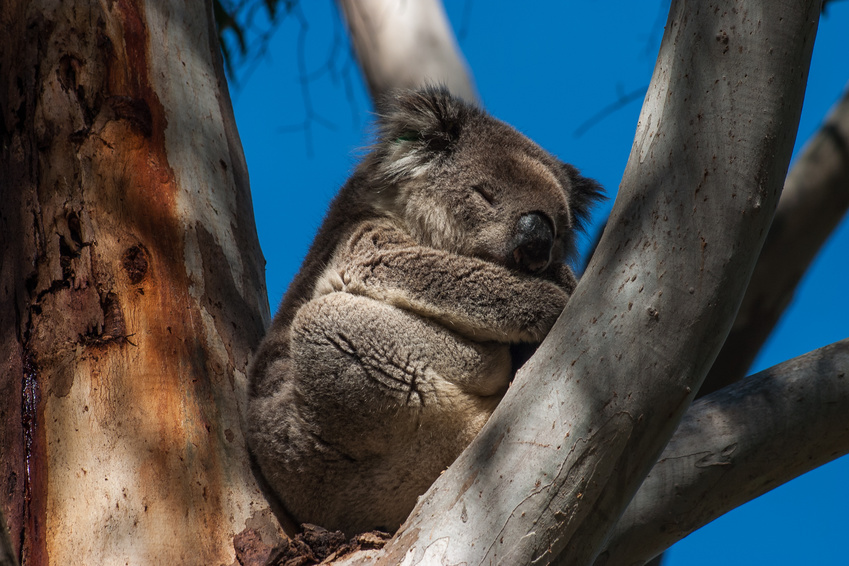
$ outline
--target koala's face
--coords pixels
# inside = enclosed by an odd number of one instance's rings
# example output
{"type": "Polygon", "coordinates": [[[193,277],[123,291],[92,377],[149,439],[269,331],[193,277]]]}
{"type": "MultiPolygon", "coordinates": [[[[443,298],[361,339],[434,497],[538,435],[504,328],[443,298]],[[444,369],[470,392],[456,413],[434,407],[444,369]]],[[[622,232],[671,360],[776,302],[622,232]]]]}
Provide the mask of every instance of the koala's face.
{"type": "Polygon", "coordinates": [[[492,261],[510,268],[530,273],[540,273],[553,264],[562,262],[573,253],[575,230],[585,217],[589,203],[600,197],[600,187],[593,181],[580,176],[574,168],[561,162],[509,126],[492,118],[473,106],[458,102],[438,90],[405,95],[396,102],[400,108],[384,117],[384,139],[377,152],[391,187],[382,208],[403,222],[408,232],[424,245],[492,261]]]}
{"type": "Polygon", "coordinates": [[[411,182],[405,202],[405,215],[413,234],[424,243],[465,255],[475,256],[523,271],[534,273],[542,271],[554,262],[562,262],[572,246],[573,228],[568,197],[571,188],[569,179],[558,168],[560,164],[525,138],[507,126],[490,119],[464,131],[450,155],[432,167],[422,182],[411,182]]]}

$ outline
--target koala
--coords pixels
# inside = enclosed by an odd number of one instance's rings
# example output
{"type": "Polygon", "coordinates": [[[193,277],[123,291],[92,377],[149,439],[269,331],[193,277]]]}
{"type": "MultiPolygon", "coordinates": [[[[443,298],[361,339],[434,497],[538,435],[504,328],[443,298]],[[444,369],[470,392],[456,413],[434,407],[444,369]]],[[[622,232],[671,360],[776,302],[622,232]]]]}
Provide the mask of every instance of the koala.
{"type": "Polygon", "coordinates": [[[292,282],[249,370],[248,442],[253,456],[268,485],[294,519],[353,534],[374,529],[396,531],[429,486],[476,436],[505,393],[516,369],[553,326],[577,283],[567,261],[573,257],[575,233],[586,220],[590,205],[602,196],[600,186],[481,109],[434,87],[396,93],[378,110],[377,141],[336,196],[299,273],[292,282]]]}

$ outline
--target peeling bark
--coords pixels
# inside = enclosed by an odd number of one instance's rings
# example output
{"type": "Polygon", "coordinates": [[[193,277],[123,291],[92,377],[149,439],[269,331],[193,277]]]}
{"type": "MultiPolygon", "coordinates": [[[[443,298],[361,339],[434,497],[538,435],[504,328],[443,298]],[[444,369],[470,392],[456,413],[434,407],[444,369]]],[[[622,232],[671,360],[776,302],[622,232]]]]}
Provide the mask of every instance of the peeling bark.
{"type": "Polygon", "coordinates": [[[272,545],[278,528],[252,476],[242,433],[249,348],[257,344],[269,319],[261,252],[256,237],[245,162],[233,119],[209,5],[122,0],[104,3],[19,0],[4,3],[1,16],[6,31],[0,39],[2,134],[0,236],[4,255],[0,275],[2,371],[2,504],[18,553],[25,564],[230,563],[234,560],[233,535],[254,521],[272,545]]]}

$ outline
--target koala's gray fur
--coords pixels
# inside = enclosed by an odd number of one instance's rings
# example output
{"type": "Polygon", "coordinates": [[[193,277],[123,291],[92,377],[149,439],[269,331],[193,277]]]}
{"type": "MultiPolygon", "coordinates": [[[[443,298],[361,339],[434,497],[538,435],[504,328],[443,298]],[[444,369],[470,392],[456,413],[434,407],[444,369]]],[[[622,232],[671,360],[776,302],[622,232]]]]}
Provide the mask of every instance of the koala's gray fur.
{"type": "Polygon", "coordinates": [[[250,370],[249,443],[265,479],[294,518],[351,534],[377,528],[394,531],[410,512],[416,500],[473,439],[492,413],[512,379],[519,343],[539,344],[554,323],[575,286],[574,275],[565,262],[573,252],[575,231],[585,219],[589,205],[600,196],[600,187],[502,122],[436,88],[398,93],[381,110],[377,143],[336,197],[301,269],[289,289],[250,370]]]}

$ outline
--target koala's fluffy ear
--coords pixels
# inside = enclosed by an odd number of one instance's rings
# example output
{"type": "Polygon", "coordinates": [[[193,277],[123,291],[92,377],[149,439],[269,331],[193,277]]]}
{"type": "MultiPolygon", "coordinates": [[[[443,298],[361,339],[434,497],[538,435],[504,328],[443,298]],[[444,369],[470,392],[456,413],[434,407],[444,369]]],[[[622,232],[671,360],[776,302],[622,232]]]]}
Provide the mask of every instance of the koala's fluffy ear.
{"type": "Polygon", "coordinates": [[[378,103],[378,141],[375,147],[378,160],[378,167],[385,178],[392,181],[419,176],[425,173],[429,167],[450,153],[472,115],[482,113],[479,109],[455,98],[443,87],[429,87],[422,90],[406,90],[396,91],[378,103]]]}
{"type": "Polygon", "coordinates": [[[589,212],[592,206],[597,202],[606,199],[602,186],[595,180],[581,175],[579,171],[573,166],[569,164],[560,162],[562,173],[568,178],[571,189],[569,196],[569,203],[573,218],[574,229],[584,230],[589,219],[589,212]]]}

